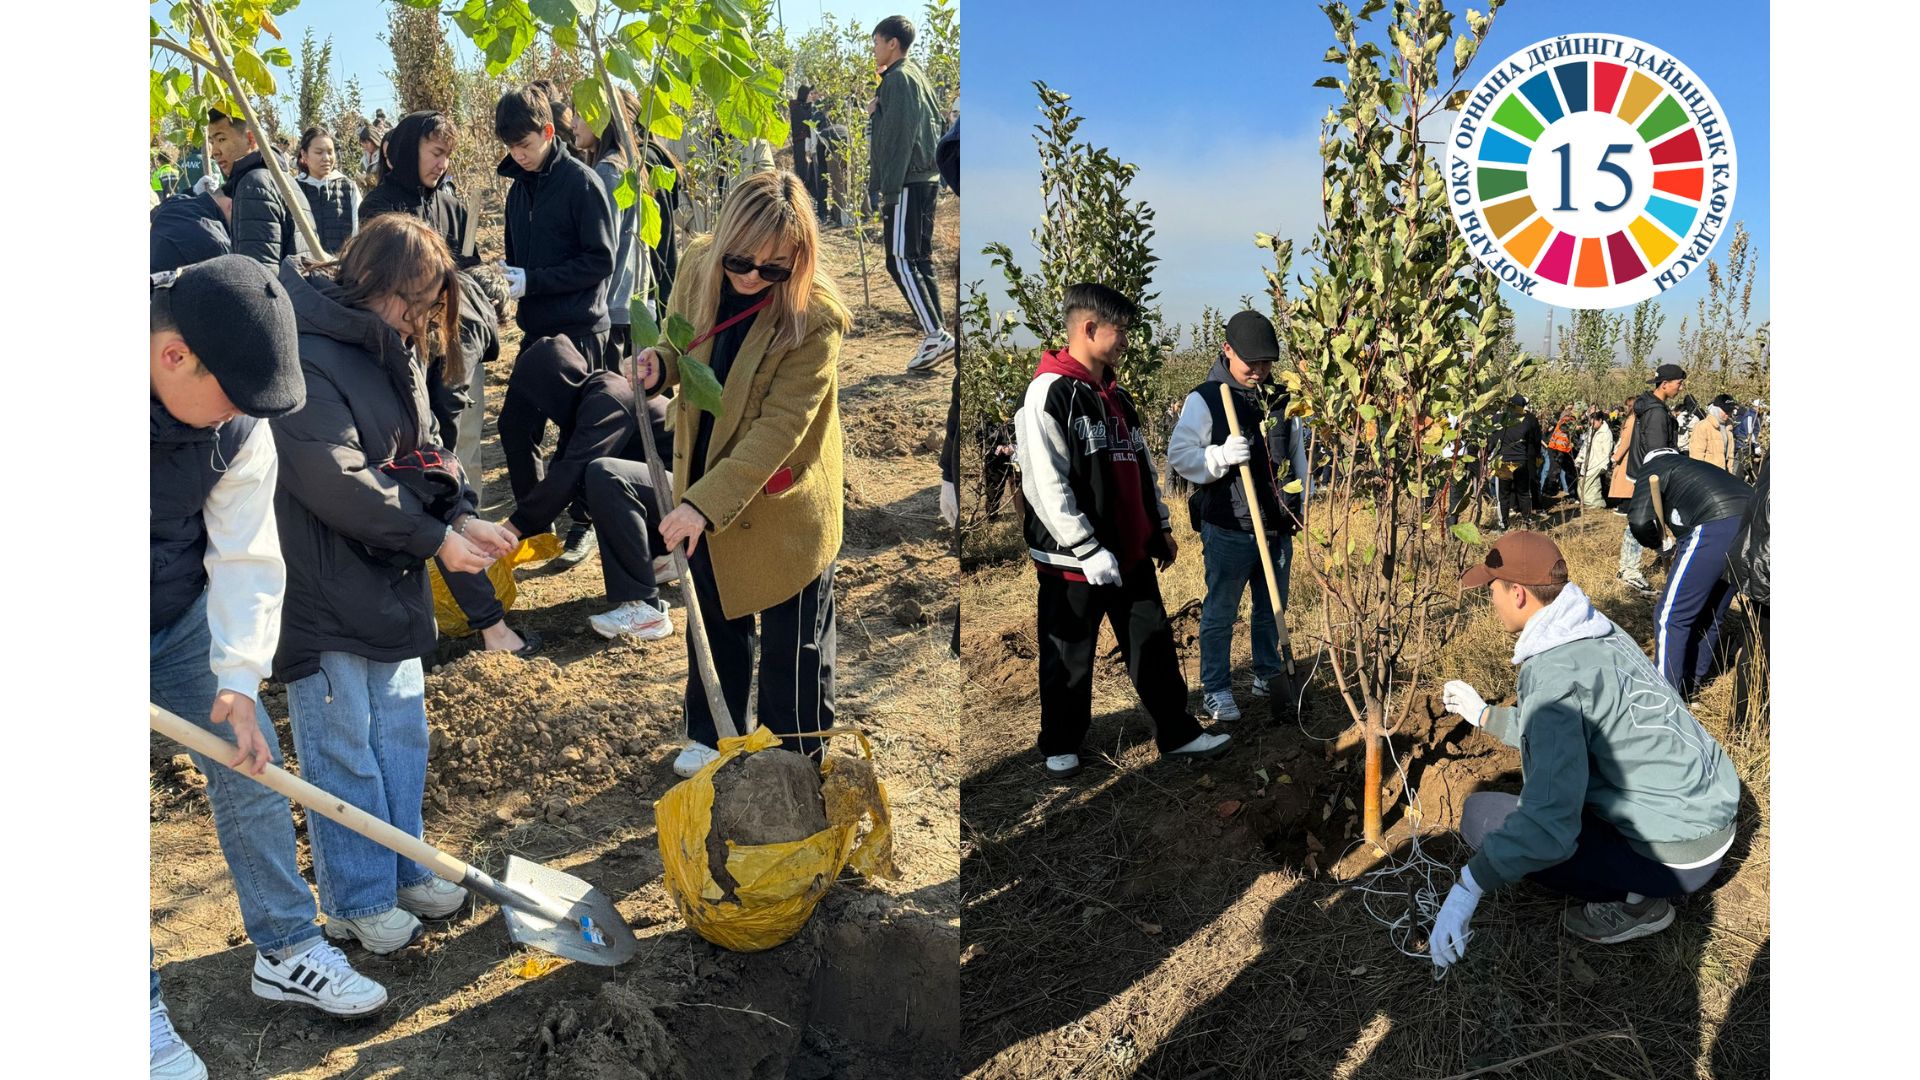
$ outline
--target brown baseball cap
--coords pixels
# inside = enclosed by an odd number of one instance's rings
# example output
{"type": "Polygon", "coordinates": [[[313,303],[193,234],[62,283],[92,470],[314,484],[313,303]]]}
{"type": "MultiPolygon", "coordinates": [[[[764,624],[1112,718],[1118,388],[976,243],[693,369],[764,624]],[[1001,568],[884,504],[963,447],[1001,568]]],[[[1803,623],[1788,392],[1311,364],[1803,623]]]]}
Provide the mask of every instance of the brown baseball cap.
{"type": "Polygon", "coordinates": [[[1565,562],[1556,544],[1546,535],[1536,532],[1521,530],[1505,534],[1489,549],[1482,564],[1468,569],[1458,581],[1462,588],[1477,588],[1498,580],[1525,586],[1542,587],[1565,583],[1568,579],[1565,562]]]}

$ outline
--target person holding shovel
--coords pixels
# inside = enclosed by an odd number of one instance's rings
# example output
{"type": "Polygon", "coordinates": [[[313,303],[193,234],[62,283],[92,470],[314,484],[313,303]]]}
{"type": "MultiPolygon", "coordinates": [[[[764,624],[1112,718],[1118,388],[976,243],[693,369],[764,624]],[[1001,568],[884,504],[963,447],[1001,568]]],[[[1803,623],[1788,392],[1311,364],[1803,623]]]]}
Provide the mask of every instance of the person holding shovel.
{"type": "Polygon", "coordinates": [[[1114,288],[1082,282],[1064,289],[1063,312],[1068,338],[1066,349],[1045,352],[1016,415],[1016,450],[1024,497],[1024,531],[1038,575],[1039,678],[1041,705],[1039,744],[1049,777],[1066,778],[1080,771],[1079,751],[1090,724],[1096,637],[1101,621],[1111,622],[1134,686],[1153,722],[1158,749],[1168,760],[1199,760],[1223,754],[1231,736],[1203,731],[1187,708],[1187,685],[1180,671],[1155,569],[1171,567],[1178,551],[1132,399],[1116,381],[1112,370],[1125,352],[1138,307],[1114,288]]]}
{"type": "Polygon", "coordinates": [[[1231,317],[1221,352],[1205,382],[1188,394],[1168,443],[1169,466],[1195,486],[1188,503],[1202,536],[1206,589],[1199,634],[1203,701],[1209,716],[1220,722],[1241,717],[1230,686],[1232,637],[1242,593],[1252,583],[1252,696],[1269,697],[1269,683],[1283,671],[1277,620],[1283,617],[1287,602],[1292,536],[1299,530],[1304,514],[1304,486],[1307,469],[1304,432],[1286,413],[1284,394],[1264,399],[1259,389],[1268,382],[1280,348],[1271,320],[1248,309],[1231,317]],[[1241,466],[1250,466],[1280,594],[1277,605],[1269,596],[1259,560],[1241,466]],[[1231,388],[1239,434],[1231,433],[1220,388],[1231,388]],[[1269,447],[1280,450],[1277,464],[1269,447]]]}
{"type": "Polygon", "coordinates": [[[1494,613],[1506,631],[1517,636],[1513,658],[1519,669],[1515,706],[1493,707],[1466,681],[1447,681],[1441,697],[1447,710],[1521,751],[1522,791],[1469,794],[1462,807],[1461,836],[1474,853],[1443,902],[1430,937],[1431,958],[1440,969],[1459,961],[1468,948],[1470,920],[1483,896],[1524,877],[1585,902],[1562,913],[1565,930],[1591,943],[1614,944],[1658,933],[1674,921],[1671,898],[1696,892],[1708,884],[1733,843],[1740,790],[1733,763],[1629,635],[1596,610],[1569,575],[1559,548],[1544,534],[1521,530],[1504,535],[1459,581],[1464,589],[1487,588],[1494,613]]]}
{"type": "MultiPolygon", "coordinates": [[[[833,727],[836,637],[832,581],[843,532],[842,436],[837,405],[838,355],[851,319],[830,278],[819,272],[818,230],[811,196],[795,173],[783,171],[750,175],[730,187],[714,233],[690,243],[668,309],[700,330],[683,355],[708,366],[720,389],[717,414],[701,408],[698,389],[682,384],[681,352],[665,339],[633,357],[631,382],[649,395],[680,385],[672,403],[674,440],[670,479],[677,504],[658,523],[664,551],[684,547],[720,688],[730,715],[745,714],[757,641],[759,652],[758,722],[785,738],[786,748],[818,757],[823,740],[799,736],[833,727]]],[[[697,665],[690,665],[686,695],[688,743],[673,763],[676,774],[690,777],[717,756],[716,725],[697,665]]]]}
{"type": "MultiPolygon", "coordinates": [[[[236,760],[211,762],[195,753],[248,936],[257,948],[250,985],[259,996],[313,1006],[334,1015],[360,1015],[386,1002],[386,989],[354,971],[343,955],[322,940],[311,891],[300,874],[289,800],[242,776],[282,760],[280,745],[259,693],[278,639],[286,578],[272,503],[279,467],[269,423],[300,409],[307,399],[298,364],[294,315],[286,293],[254,259],[226,254],[179,272],[154,274],[150,287],[150,693],[152,702],[217,734],[229,727],[241,753],[236,760]]],[[[205,1078],[206,1067],[173,1029],[156,970],[150,970],[150,1067],[154,1077],[205,1078]]]]}
{"type": "MultiPolygon", "coordinates": [[[[283,629],[273,663],[273,677],[286,683],[292,726],[304,779],[416,838],[421,836],[428,739],[421,658],[435,648],[436,630],[426,560],[436,557],[447,572],[478,573],[516,547],[509,532],[474,515],[474,498],[449,450],[435,443],[424,364],[435,335],[452,363],[459,355],[456,318],[461,294],[452,253],[431,226],[410,215],[388,214],[365,223],[336,262],[318,266],[290,258],[279,279],[293,301],[308,403],[273,426],[282,472],[274,506],[290,571],[283,629]]],[[[402,949],[423,932],[418,917],[445,918],[465,904],[465,890],[334,821],[311,819],[309,829],[326,935],[337,940],[354,938],[379,955],[402,949]]]]}

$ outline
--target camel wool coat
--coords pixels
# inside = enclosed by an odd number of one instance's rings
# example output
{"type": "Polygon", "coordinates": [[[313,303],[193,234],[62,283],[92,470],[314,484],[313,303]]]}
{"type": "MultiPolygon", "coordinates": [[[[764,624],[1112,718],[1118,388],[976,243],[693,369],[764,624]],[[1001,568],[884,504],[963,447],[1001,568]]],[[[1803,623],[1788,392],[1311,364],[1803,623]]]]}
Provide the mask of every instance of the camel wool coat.
{"type": "MultiPolygon", "coordinates": [[[[678,500],[693,504],[709,521],[708,544],[723,610],[729,619],[757,613],[795,596],[835,561],[843,540],[843,437],[837,409],[838,357],[849,316],[827,293],[816,289],[810,302],[805,336],[797,347],[771,350],[777,320],[757,316],[732,363],[723,389],[721,414],[713,424],[703,476],[689,487],[687,462],[699,429],[699,413],[683,394],[676,396],[668,415],[674,436],[672,469],[678,500]],[[766,489],[781,469],[791,469],[791,484],[771,494],[766,489]]],[[[709,310],[718,281],[712,237],[701,237],[686,248],[668,308],[705,332],[696,313],[709,310]]],[[[678,350],[663,336],[656,346],[663,372],[661,388],[678,384],[678,350]]],[[[692,349],[693,358],[707,363],[713,347],[710,340],[692,349]]]]}

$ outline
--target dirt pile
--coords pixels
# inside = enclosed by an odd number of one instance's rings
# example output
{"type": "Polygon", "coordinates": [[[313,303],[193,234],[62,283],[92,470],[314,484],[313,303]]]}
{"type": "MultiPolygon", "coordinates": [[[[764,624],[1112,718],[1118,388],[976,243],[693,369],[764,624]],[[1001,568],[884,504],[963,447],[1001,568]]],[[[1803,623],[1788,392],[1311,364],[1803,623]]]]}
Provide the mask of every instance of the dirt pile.
{"type": "Polygon", "coordinates": [[[604,983],[583,1014],[567,1003],[550,1008],[537,1033],[536,1063],[528,1075],[583,1080],[688,1080],[688,1068],[676,1042],[654,1013],[654,1006],[622,983],[604,983]]]}
{"type": "Polygon", "coordinates": [[[742,846],[793,842],[813,835],[828,827],[818,768],[808,757],[792,751],[772,749],[739,756],[723,764],[713,775],[715,792],[707,846],[710,874],[723,891],[723,899],[734,899],[737,882],[727,870],[728,841],[742,846]]]}

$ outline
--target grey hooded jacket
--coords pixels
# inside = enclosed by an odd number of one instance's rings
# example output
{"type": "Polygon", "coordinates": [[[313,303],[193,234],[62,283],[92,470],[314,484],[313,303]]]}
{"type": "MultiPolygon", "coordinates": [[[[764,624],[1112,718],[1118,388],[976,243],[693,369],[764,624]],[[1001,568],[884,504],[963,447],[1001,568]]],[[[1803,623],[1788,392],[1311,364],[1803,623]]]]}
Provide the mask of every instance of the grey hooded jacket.
{"type": "Polygon", "coordinates": [[[1569,583],[1558,598],[1530,621],[1516,643],[1513,662],[1520,666],[1516,706],[1489,709],[1485,730],[1522,751],[1523,786],[1518,809],[1485,841],[1468,865],[1475,882],[1488,891],[1567,860],[1574,852],[1584,810],[1614,825],[1640,855],[1671,866],[1697,865],[1724,852],[1733,836],[1740,781],[1727,754],[1686,708],[1633,638],[1596,610],[1580,588],[1569,583]]]}

